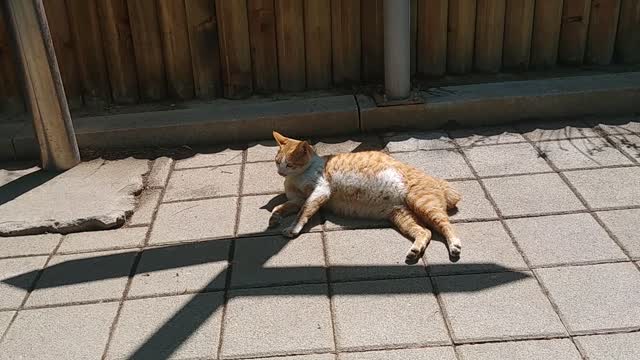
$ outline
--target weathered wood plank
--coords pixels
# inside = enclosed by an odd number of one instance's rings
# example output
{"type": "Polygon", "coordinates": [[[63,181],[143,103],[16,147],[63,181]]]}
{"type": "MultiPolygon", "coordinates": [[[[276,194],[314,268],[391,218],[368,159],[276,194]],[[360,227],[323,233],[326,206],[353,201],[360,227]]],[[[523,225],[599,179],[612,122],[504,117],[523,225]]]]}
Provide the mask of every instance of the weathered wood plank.
{"type": "Polygon", "coordinates": [[[246,2],[234,0],[216,0],[216,13],[218,16],[218,27],[222,69],[223,87],[225,97],[232,99],[244,98],[250,96],[253,90],[249,33],[246,2]]]}
{"type": "Polygon", "coordinates": [[[251,51],[251,57],[253,73],[253,80],[255,91],[264,93],[279,91],[278,53],[278,44],[276,41],[276,21],[274,5],[274,0],[249,0],[247,4],[249,15],[249,28],[251,51]]]}
{"type": "Polygon", "coordinates": [[[383,0],[368,1],[361,9],[362,13],[362,18],[361,22],[362,28],[362,72],[363,80],[367,82],[381,81],[384,77],[384,32],[383,9],[383,0]]]}
{"type": "Polygon", "coordinates": [[[579,65],[583,64],[585,52],[590,17],[591,5],[591,0],[564,0],[561,30],[559,44],[559,52],[558,54],[559,62],[566,65],[579,65]]]}
{"type": "Polygon", "coordinates": [[[162,35],[164,57],[169,96],[182,100],[194,98],[194,79],[193,75],[191,54],[189,45],[188,28],[187,24],[185,4],[184,0],[158,0],[159,15],[162,35]]]}
{"type": "Polygon", "coordinates": [[[417,43],[418,33],[417,35],[418,27],[418,0],[411,0],[410,5],[410,19],[410,56],[411,56],[410,60],[411,76],[415,75],[417,71],[417,43]]]}
{"type": "Polygon", "coordinates": [[[537,68],[550,68],[556,65],[558,57],[558,52],[559,42],[562,20],[563,4],[563,0],[537,0],[535,6],[535,12],[531,54],[531,65],[537,68]]]}
{"type": "Polygon", "coordinates": [[[189,39],[193,67],[195,94],[199,99],[211,99],[220,96],[222,92],[222,87],[220,57],[217,24],[214,1],[210,0],[185,0],[189,39]]]}
{"type": "Polygon", "coordinates": [[[620,10],[620,0],[592,0],[590,21],[588,35],[585,59],[588,64],[606,65],[611,63],[613,56],[616,35],[620,10]]]}
{"type": "Polygon", "coordinates": [[[530,60],[531,43],[533,26],[535,0],[508,0],[507,4],[505,20],[504,45],[503,62],[504,68],[511,70],[523,71],[527,70],[530,60]]]}
{"type": "Polygon", "coordinates": [[[418,73],[428,76],[441,76],[446,73],[447,55],[447,34],[448,12],[448,0],[421,0],[418,5],[418,16],[417,59],[418,73]]]}
{"type": "Polygon", "coordinates": [[[13,52],[12,43],[8,28],[6,22],[4,21],[5,17],[3,6],[0,6],[0,97],[0,112],[13,114],[14,113],[24,112],[25,108],[24,103],[22,87],[19,78],[19,72],[15,62],[17,58],[13,52]]]}
{"type": "Polygon", "coordinates": [[[135,59],[141,97],[145,100],[160,100],[166,98],[167,94],[167,90],[165,70],[160,32],[157,15],[156,0],[136,0],[134,1],[127,1],[132,37],[135,53],[135,59]]]}
{"type": "Polygon", "coordinates": [[[313,44],[313,46],[305,46],[307,86],[308,89],[322,89],[327,88],[331,85],[332,79],[332,64],[331,15],[331,2],[326,0],[305,0],[304,6],[305,16],[305,45],[313,44]]]}
{"type": "Polygon", "coordinates": [[[345,85],[360,81],[361,67],[361,31],[360,0],[331,0],[331,10],[333,53],[333,80],[336,85],[345,85]]]}
{"type": "Polygon", "coordinates": [[[103,42],[111,88],[111,94],[115,103],[130,104],[138,101],[138,82],[136,70],[133,43],[129,21],[129,16],[126,3],[126,0],[99,0],[97,4],[100,19],[103,42]]]}
{"type": "Polygon", "coordinates": [[[303,0],[276,0],[277,40],[280,86],[283,91],[301,91],[305,89],[306,85],[305,62],[304,17],[304,4],[303,0]]]}
{"type": "Polygon", "coordinates": [[[454,74],[462,74],[470,72],[473,64],[474,46],[476,23],[476,10],[477,4],[476,0],[449,0],[449,7],[448,31],[447,52],[447,71],[454,74]]]}
{"type": "Polygon", "coordinates": [[[500,71],[502,64],[502,54],[504,34],[504,27],[506,7],[506,0],[477,0],[477,13],[475,41],[475,69],[482,72],[496,72],[500,71]]]}
{"type": "Polygon", "coordinates": [[[615,52],[617,61],[627,64],[633,64],[640,63],[640,0],[622,0],[621,7],[619,24],[615,52]]]}

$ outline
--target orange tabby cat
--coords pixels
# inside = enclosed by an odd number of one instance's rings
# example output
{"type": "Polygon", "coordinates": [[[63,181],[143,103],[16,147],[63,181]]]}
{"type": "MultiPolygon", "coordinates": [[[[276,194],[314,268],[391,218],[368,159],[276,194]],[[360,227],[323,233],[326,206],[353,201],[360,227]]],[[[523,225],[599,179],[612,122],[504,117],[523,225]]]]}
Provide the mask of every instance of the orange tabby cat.
{"type": "Polygon", "coordinates": [[[288,201],[274,208],[269,225],[271,227],[278,225],[283,217],[299,211],[296,221],[282,232],[287,237],[296,237],[310,218],[322,207],[340,215],[374,219],[388,219],[404,234],[415,240],[407,256],[407,261],[415,261],[422,255],[431,239],[431,232],[422,223],[428,224],[446,237],[451,256],[460,256],[461,244],[448,219],[447,209],[454,208],[461,198],[459,193],[452,189],[446,181],[434,178],[381,152],[373,151],[341,154],[324,157],[318,156],[307,142],[288,138],[274,131],[273,135],[280,147],[275,159],[278,173],[285,178],[285,191],[288,201]]]}

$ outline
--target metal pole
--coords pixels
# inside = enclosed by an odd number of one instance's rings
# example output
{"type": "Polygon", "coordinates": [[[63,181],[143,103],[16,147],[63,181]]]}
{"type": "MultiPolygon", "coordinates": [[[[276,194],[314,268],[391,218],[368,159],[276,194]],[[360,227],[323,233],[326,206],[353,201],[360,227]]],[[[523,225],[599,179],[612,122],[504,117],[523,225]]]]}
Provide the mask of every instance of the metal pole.
{"type": "Polygon", "coordinates": [[[385,94],[387,98],[392,100],[409,98],[411,88],[410,75],[410,56],[411,52],[410,45],[410,24],[411,20],[410,13],[410,0],[384,0],[384,53],[385,75],[385,94]]]}
{"type": "Polygon", "coordinates": [[[80,162],[79,151],[57,62],[42,0],[6,0],[5,4],[8,16],[22,68],[24,77],[24,85],[28,98],[28,102],[36,135],[40,146],[40,151],[43,169],[57,171],[69,170],[80,162]]]}

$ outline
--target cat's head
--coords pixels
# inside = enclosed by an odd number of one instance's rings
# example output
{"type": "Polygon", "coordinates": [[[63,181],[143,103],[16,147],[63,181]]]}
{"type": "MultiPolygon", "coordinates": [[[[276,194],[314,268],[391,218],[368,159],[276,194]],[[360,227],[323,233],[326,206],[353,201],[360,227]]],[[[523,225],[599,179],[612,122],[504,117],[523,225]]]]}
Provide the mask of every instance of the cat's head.
{"type": "Polygon", "coordinates": [[[310,162],[315,154],[313,149],[308,142],[294,139],[286,137],[275,131],[273,131],[273,136],[279,146],[279,149],[275,159],[278,174],[282,176],[295,175],[299,174],[305,171],[309,165],[310,162]]]}

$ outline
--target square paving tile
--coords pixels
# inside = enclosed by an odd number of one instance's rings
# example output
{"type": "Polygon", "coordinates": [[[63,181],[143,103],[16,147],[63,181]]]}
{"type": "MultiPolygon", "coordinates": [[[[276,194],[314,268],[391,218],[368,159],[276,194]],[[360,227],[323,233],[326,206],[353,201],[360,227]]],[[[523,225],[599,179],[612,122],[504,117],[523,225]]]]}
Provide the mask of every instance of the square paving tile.
{"type": "Polygon", "coordinates": [[[402,279],[332,284],[337,347],[341,350],[351,350],[433,344],[446,344],[450,342],[447,331],[429,280],[425,278],[402,279]]]}
{"type": "Polygon", "coordinates": [[[449,149],[456,147],[453,142],[445,132],[414,132],[410,133],[395,134],[384,138],[386,145],[386,149],[390,152],[414,151],[419,150],[426,150],[449,149]]]}
{"type": "Polygon", "coordinates": [[[640,135],[617,135],[615,136],[610,136],[609,139],[613,141],[621,150],[623,152],[637,161],[640,161],[640,135]]]}
{"type": "Polygon", "coordinates": [[[253,357],[275,355],[282,355],[293,352],[299,353],[326,352],[334,349],[328,289],[326,285],[297,285],[284,287],[238,290],[230,291],[225,316],[222,349],[222,357],[253,357]]]}
{"type": "Polygon", "coordinates": [[[455,150],[433,150],[431,151],[420,151],[405,153],[399,153],[393,154],[394,158],[423,171],[429,175],[437,178],[446,179],[454,179],[473,178],[473,174],[461,154],[455,150]]]}
{"type": "Polygon", "coordinates": [[[447,247],[443,238],[439,236],[439,241],[432,241],[425,253],[429,272],[433,275],[506,271],[512,269],[527,269],[527,266],[500,222],[495,221],[491,222],[453,224],[462,242],[462,253],[458,262],[450,263],[447,247]]]}
{"type": "Polygon", "coordinates": [[[355,352],[351,353],[345,353],[339,354],[338,360],[422,360],[455,360],[456,358],[453,348],[444,346],[440,347],[435,347],[415,349],[384,350],[380,351],[355,352]]]}
{"type": "Polygon", "coordinates": [[[205,168],[191,169],[173,172],[169,180],[163,201],[187,200],[218,196],[237,195],[239,191],[240,171],[240,165],[231,165],[209,168],[205,168]]]}
{"type": "Polygon", "coordinates": [[[150,237],[149,243],[154,244],[176,242],[183,240],[223,237],[229,237],[233,235],[237,208],[237,198],[220,198],[213,199],[164,204],[160,205],[150,237]]]}
{"type": "Polygon", "coordinates": [[[138,201],[138,206],[129,220],[128,225],[149,225],[152,221],[153,215],[159,202],[162,193],[162,189],[145,189],[141,195],[138,201]]]}
{"type": "Polygon", "coordinates": [[[7,237],[0,237],[0,257],[2,257],[36,255],[47,255],[51,253],[59,243],[62,237],[60,234],[45,234],[43,235],[7,237]]]}
{"type": "Polygon", "coordinates": [[[120,299],[123,295],[130,271],[137,253],[136,249],[128,251],[87,253],[68,255],[57,255],[52,258],[37,283],[25,306],[37,306],[68,303],[82,301],[111,300],[120,299]]]}
{"type": "Polygon", "coordinates": [[[2,335],[6,329],[7,329],[12,318],[15,313],[15,311],[2,311],[4,312],[0,312],[0,337],[2,337],[2,335]]]}
{"type": "Polygon", "coordinates": [[[189,158],[176,161],[175,169],[181,169],[199,167],[209,167],[227,165],[242,163],[242,150],[224,149],[226,150],[221,150],[199,153],[189,158]]]}
{"type": "Polygon", "coordinates": [[[107,353],[107,359],[139,358],[150,359],[158,359],[215,358],[218,347],[224,297],[223,292],[132,300],[125,301],[107,353]]]}
{"type": "Polygon", "coordinates": [[[596,122],[598,127],[608,134],[621,134],[640,133],[640,123],[636,117],[632,117],[634,118],[608,119],[603,122],[596,122]]]}
{"type": "Polygon", "coordinates": [[[615,360],[640,359],[640,333],[636,332],[634,333],[629,333],[576,337],[575,340],[590,360],[615,360]]]}
{"type": "Polygon", "coordinates": [[[66,235],[58,251],[60,253],[103,250],[123,248],[138,247],[143,246],[148,228],[146,227],[135,227],[133,228],[122,228],[114,230],[97,231],[74,233],[66,235]]]}
{"type": "MultiPolygon", "coordinates": [[[[287,198],[282,194],[280,195],[266,195],[246,196],[242,198],[241,203],[238,232],[239,235],[262,234],[280,234],[284,228],[290,225],[295,221],[297,214],[293,214],[282,219],[281,223],[278,227],[268,228],[269,220],[271,216],[271,211],[275,206],[285,202],[287,198]]],[[[318,212],[305,226],[302,233],[322,231],[321,215],[318,212]]]]}
{"type": "Polygon", "coordinates": [[[552,170],[543,158],[539,156],[534,147],[527,143],[518,143],[516,144],[507,144],[491,146],[473,147],[464,150],[471,164],[474,168],[480,177],[489,176],[530,173],[539,172],[548,172],[552,170]]]}
{"type": "Polygon", "coordinates": [[[462,199],[457,206],[457,211],[454,210],[450,216],[452,221],[495,219],[497,215],[493,207],[487,198],[482,188],[477,180],[471,180],[467,181],[459,181],[451,182],[451,186],[455,189],[462,195],[462,199]]]}
{"type": "Polygon", "coordinates": [[[640,300],[637,295],[640,291],[640,273],[632,263],[615,263],[594,265],[540,269],[536,271],[567,324],[570,330],[576,332],[640,326],[640,300]]]}
{"type": "Polygon", "coordinates": [[[187,292],[207,290],[223,289],[225,285],[230,241],[220,240],[214,240],[200,243],[189,243],[166,247],[146,249],[142,255],[130,288],[128,295],[130,297],[164,294],[181,294],[187,292]]]}
{"type": "Polygon", "coordinates": [[[633,258],[640,258],[640,238],[638,237],[640,233],[640,209],[630,209],[628,210],[621,210],[602,212],[597,213],[598,217],[603,221],[605,225],[614,235],[617,239],[633,258]]]}
{"type": "Polygon", "coordinates": [[[565,172],[568,179],[592,208],[599,208],[623,206],[640,205],[640,167],[633,167],[629,168],[621,168],[590,170],[576,171],[565,172]]]}
{"type": "Polygon", "coordinates": [[[566,215],[538,217],[506,220],[508,225],[520,247],[533,266],[553,265],[608,260],[626,260],[625,255],[607,233],[593,218],[590,214],[571,214],[566,215]]]}
{"type": "Polygon", "coordinates": [[[274,161],[269,162],[249,163],[245,165],[244,173],[243,194],[255,194],[276,193],[280,193],[284,192],[284,177],[278,175],[276,166],[274,161]]]}
{"type": "Polygon", "coordinates": [[[466,342],[474,342],[480,340],[512,339],[557,335],[564,335],[565,331],[563,326],[548,300],[531,274],[525,272],[521,273],[508,273],[444,276],[435,278],[436,283],[452,328],[452,335],[455,340],[466,342]]]}
{"type": "Polygon", "coordinates": [[[325,234],[327,246],[327,262],[330,267],[330,275],[332,280],[346,280],[426,276],[423,262],[420,261],[413,265],[405,264],[406,255],[411,246],[411,241],[404,237],[394,229],[368,229],[366,230],[332,231],[325,234]]]}
{"type": "Polygon", "coordinates": [[[247,162],[252,162],[269,161],[273,162],[280,147],[273,141],[266,141],[264,142],[250,144],[247,150],[247,162]]]}
{"type": "Polygon", "coordinates": [[[583,139],[576,139],[556,141],[542,142],[537,144],[538,147],[558,169],[563,170],[583,168],[592,168],[606,166],[631,164],[632,162],[612,145],[600,138],[585,138],[583,139]]]}
{"type": "Polygon", "coordinates": [[[590,137],[599,137],[598,133],[588,124],[578,121],[553,121],[549,122],[528,122],[520,124],[515,124],[518,129],[522,132],[524,136],[532,141],[537,142],[552,140],[559,140],[590,137]]]}
{"type": "Polygon", "coordinates": [[[118,302],[27,310],[21,311],[0,345],[0,359],[12,360],[17,359],[100,359],[107,343],[110,329],[118,307],[118,302]]]}
{"type": "Polygon", "coordinates": [[[498,359],[521,360],[528,360],[532,359],[541,360],[578,360],[582,359],[580,354],[570,339],[552,339],[550,340],[520,341],[512,342],[492,343],[472,345],[465,345],[458,347],[458,351],[462,359],[487,360],[498,359]]]}
{"type": "Polygon", "coordinates": [[[537,175],[529,175],[500,178],[485,179],[484,183],[497,205],[504,215],[508,216],[513,215],[531,215],[565,211],[584,210],[584,207],[580,201],[557,174],[539,174],[537,175]]]}
{"type": "Polygon", "coordinates": [[[456,130],[451,132],[452,137],[460,146],[467,147],[479,145],[494,145],[510,143],[525,142],[525,138],[516,130],[510,127],[496,126],[498,127],[482,127],[471,129],[466,129],[456,130]]]}
{"type": "Polygon", "coordinates": [[[322,239],[320,233],[303,234],[294,239],[288,239],[281,236],[274,236],[236,239],[231,282],[231,287],[246,287],[279,284],[286,284],[306,282],[321,282],[326,280],[324,253],[322,239]]]}
{"type": "Polygon", "coordinates": [[[44,265],[48,256],[40,256],[38,257],[17,258],[0,260],[0,295],[0,309],[18,309],[28,291],[32,286],[38,272],[44,265]]]}
{"type": "Polygon", "coordinates": [[[310,355],[288,356],[278,357],[258,358],[254,358],[257,360],[336,360],[335,355],[331,354],[311,354],[310,355]]]}
{"type": "Polygon", "coordinates": [[[344,138],[346,137],[318,139],[320,140],[312,144],[317,154],[321,156],[343,153],[377,150],[382,150],[383,146],[380,140],[377,136],[354,136],[356,137],[344,138]]]}

